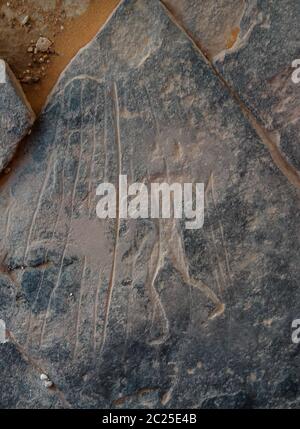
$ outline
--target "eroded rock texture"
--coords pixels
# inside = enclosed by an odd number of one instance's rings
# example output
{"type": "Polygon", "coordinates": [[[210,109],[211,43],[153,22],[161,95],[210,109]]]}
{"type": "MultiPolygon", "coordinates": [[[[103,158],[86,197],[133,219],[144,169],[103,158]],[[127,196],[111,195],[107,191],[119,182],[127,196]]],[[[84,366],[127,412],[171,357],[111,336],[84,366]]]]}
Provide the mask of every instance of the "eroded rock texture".
{"type": "Polygon", "coordinates": [[[226,79],[236,90],[261,123],[271,132],[274,140],[289,163],[300,172],[300,160],[299,137],[300,127],[299,123],[300,113],[300,85],[293,82],[291,77],[294,70],[291,65],[295,59],[300,58],[299,26],[300,14],[300,3],[295,0],[288,0],[283,4],[274,0],[270,1],[258,0],[257,2],[249,1],[241,22],[241,32],[236,44],[231,50],[222,53],[215,61],[218,68],[226,79]]]}
{"type": "Polygon", "coordinates": [[[184,27],[210,58],[214,57],[222,51],[232,47],[236,41],[240,31],[240,24],[245,8],[245,0],[217,0],[213,1],[209,0],[163,0],[163,2],[175,17],[184,27]]]}
{"type": "Polygon", "coordinates": [[[2,389],[1,390],[1,409],[22,408],[20,409],[29,408],[33,409],[50,408],[64,408],[66,406],[55,391],[45,389],[39,379],[38,372],[31,364],[13,344],[9,343],[5,345],[0,345],[1,360],[0,364],[2,389]]]}
{"type": "MultiPolygon", "coordinates": [[[[1,361],[14,345],[31,359],[39,383],[39,367],[54,381],[57,391],[51,392],[70,407],[176,407],[229,408],[299,406],[299,355],[291,340],[291,321],[299,316],[300,301],[299,282],[299,191],[275,165],[267,147],[245,117],[241,108],[189,38],[173,21],[159,1],[125,0],[93,42],[79,53],[62,76],[34,130],[19,161],[0,189],[0,227],[2,266],[0,296],[0,316],[5,322],[14,339],[0,346],[1,361]],[[206,187],[205,226],[199,230],[185,230],[184,223],[170,220],[118,220],[102,221],[96,218],[96,186],[105,181],[117,183],[120,173],[127,174],[130,182],[204,182],[206,187]]],[[[0,372],[1,386],[15,382],[17,395],[10,397],[10,406],[20,406],[26,387],[18,381],[20,374],[27,379],[21,366],[22,355],[16,355],[6,363],[15,367],[14,372],[0,372]]],[[[24,405],[34,406],[34,397],[24,405]]]]}
{"type": "Polygon", "coordinates": [[[175,0],[165,0],[164,2],[173,13],[175,18],[191,36],[205,54],[209,56],[220,73],[229,85],[255,117],[268,131],[274,146],[278,147],[284,159],[288,162],[299,185],[300,181],[299,123],[300,111],[300,84],[296,85],[292,80],[293,69],[292,64],[294,60],[300,58],[299,30],[300,10],[300,3],[296,0],[289,0],[283,3],[275,0],[269,1],[261,0],[215,1],[212,7],[210,1],[201,2],[192,0],[179,1],[175,0]]]}
{"type": "Polygon", "coordinates": [[[3,169],[10,161],[14,154],[18,144],[23,137],[24,137],[35,120],[35,116],[25,97],[20,85],[15,78],[8,65],[2,60],[0,60],[0,174],[3,169]]]}

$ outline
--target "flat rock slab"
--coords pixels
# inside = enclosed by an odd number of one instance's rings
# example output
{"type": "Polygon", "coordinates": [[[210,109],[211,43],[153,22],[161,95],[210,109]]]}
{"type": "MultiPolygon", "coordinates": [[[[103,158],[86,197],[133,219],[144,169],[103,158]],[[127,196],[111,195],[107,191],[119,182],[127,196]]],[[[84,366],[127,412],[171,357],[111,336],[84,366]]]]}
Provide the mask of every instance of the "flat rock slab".
{"type": "Polygon", "coordinates": [[[273,1],[251,0],[247,2],[241,21],[239,37],[231,49],[222,53],[214,59],[217,67],[224,77],[232,86],[257,118],[271,134],[278,147],[288,162],[298,171],[300,184],[300,146],[299,142],[300,128],[300,84],[295,84],[292,79],[294,70],[292,66],[293,61],[300,58],[299,26],[300,14],[300,3],[296,0],[288,0],[283,3],[273,1]]]}
{"type": "Polygon", "coordinates": [[[245,8],[245,0],[214,0],[213,2],[210,0],[163,0],[163,2],[178,21],[188,32],[210,58],[212,58],[221,52],[233,46],[236,41],[240,31],[240,24],[245,8]]]}
{"type": "Polygon", "coordinates": [[[0,365],[1,373],[1,381],[4,387],[1,391],[1,409],[33,409],[66,408],[66,405],[55,391],[45,387],[40,379],[40,372],[32,366],[31,362],[28,362],[25,356],[18,349],[14,344],[10,343],[0,344],[0,349],[1,361],[0,365]]]}
{"type": "Polygon", "coordinates": [[[241,0],[231,1],[217,0],[212,7],[209,1],[200,2],[193,0],[164,0],[174,17],[185,29],[202,50],[209,57],[225,80],[259,122],[269,132],[269,137],[280,152],[300,185],[300,146],[299,142],[300,128],[300,83],[295,84],[292,79],[294,68],[292,67],[293,61],[300,58],[299,28],[300,12],[300,3],[296,0],[288,0],[284,2],[259,0],[241,0]]]}
{"type": "Polygon", "coordinates": [[[0,173],[5,168],[12,158],[20,141],[27,134],[35,119],[35,115],[26,99],[21,87],[7,64],[2,60],[0,60],[0,173]]]}
{"type": "MultiPolygon", "coordinates": [[[[70,407],[104,408],[189,408],[299,407],[299,356],[291,338],[291,321],[299,316],[300,301],[299,226],[300,192],[275,165],[267,147],[260,139],[227,89],[193,43],[173,21],[159,1],[125,0],[95,39],[79,53],[61,77],[16,166],[0,188],[1,285],[0,292],[0,315],[21,351],[44,369],[70,407]],[[184,223],[171,220],[99,220],[96,216],[96,187],[103,182],[118,183],[119,174],[127,174],[129,182],[206,183],[205,224],[201,230],[186,230],[184,223]]],[[[23,370],[18,357],[7,362],[14,367],[14,373],[0,374],[1,387],[13,382],[21,398],[23,389],[18,377],[23,370]]],[[[11,398],[11,406],[19,407],[17,395],[11,398]]],[[[0,346],[0,362],[4,352],[0,346]]]]}

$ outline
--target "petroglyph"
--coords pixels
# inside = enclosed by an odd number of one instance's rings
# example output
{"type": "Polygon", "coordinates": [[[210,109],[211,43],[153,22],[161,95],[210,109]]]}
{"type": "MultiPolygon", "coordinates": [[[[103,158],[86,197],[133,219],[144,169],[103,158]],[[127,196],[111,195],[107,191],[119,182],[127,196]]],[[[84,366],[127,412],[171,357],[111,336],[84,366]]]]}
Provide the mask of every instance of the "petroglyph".
{"type": "MultiPolygon", "coordinates": [[[[299,189],[291,185],[274,163],[268,149],[221,77],[158,0],[124,0],[96,38],[75,57],[60,79],[11,171],[0,182],[0,246],[3,269],[0,274],[0,317],[14,334],[14,342],[0,345],[0,353],[7,365],[4,375],[0,374],[1,385],[10,393],[13,368],[18,374],[25,368],[26,390],[42,383],[32,381],[32,368],[23,362],[26,356],[49,376],[55,385],[58,379],[60,392],[52,406],[99,408],[133,406],[177,408],[210,403],[210,397],[237,406],[245,403],[250,388],[253,404],[290,406],[294,400],[286,398],[280,383],[288,377],[293,367],[286,337],[270,334],[262,322],[271,319],[286,323],[290,311],[299,309],[299,189]],[[206,187],[204,227],[198,230],[186,230],[184,220],[150,219],[97,219],[97,186],[105,181],[117,185],[121,174],[128,175],[128,183],[204,183],[206,187]],[[260,396],[256,397],[248,383],[248,368],[262,369],[257,382],[260,396]],[[278,393],[269,398],[269,382],[278,393]],[[195,370],[201,360],[204,370],[195,370]]],[[[18,407],[20,397],[13,391],[8,400],[18,407]]],[[[50,392],[43,392],[44,406],[51,407],[50,392]]],[[[241,5],[233,19],[236,24],[244,11],[244,1],[241,5]]],[[[246,47],[257,30],[255,26],[246,47]]]]}

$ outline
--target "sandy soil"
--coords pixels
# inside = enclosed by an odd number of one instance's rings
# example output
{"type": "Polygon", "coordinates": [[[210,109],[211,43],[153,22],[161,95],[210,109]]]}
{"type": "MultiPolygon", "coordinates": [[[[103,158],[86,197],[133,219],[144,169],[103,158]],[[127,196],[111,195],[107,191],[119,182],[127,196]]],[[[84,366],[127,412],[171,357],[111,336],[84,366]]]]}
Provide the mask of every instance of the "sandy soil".
{"type": "Polygon", "coordinates": [[[92,39],[118,4],[120,0],[12,0],[8,1],[0,0],[0,57],[7,61],[20,81],[30,103],[38,115],[43,106],[49,93],[63,70],[78,51],[82,47],[92,39]],[[46,38],[52,43],[45,53],[36,50],[36,43],[41,36],[46,38]]]}

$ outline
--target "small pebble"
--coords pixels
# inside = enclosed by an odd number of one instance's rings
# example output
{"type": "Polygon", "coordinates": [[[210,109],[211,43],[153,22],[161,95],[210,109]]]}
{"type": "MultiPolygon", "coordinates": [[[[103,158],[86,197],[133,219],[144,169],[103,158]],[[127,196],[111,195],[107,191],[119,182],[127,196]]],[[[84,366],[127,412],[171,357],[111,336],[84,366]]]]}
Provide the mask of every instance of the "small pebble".
{"type": "Polygon", "coordinates": [[[36,52],[47,52],[50,47],[51,47],[52,43],[48,38],[44,37],[39,37],[39,38],[36,43],[36,52]]]}
{"type": "Polygon", "coordinates": [[[50,380],[46,380],[45,382],[44,380],[44,385],[46,388],[50,388],[53,387],[53,382],[50,380]]]}
{"type": "Polygon", "coordinates": [[[40,375],[40,379],[43,383],[46,388],[52,388],[54,384],[53,383],[49,378],[47,374],[44,373],[40,375]]]}
{"type": "Polygon", "coordinates": [[[24,26],[27,24],[28,24],[29,20],[30,19],[28,15],[26,15],[19,18],[19,20],[21,25],[24,26]]]}

